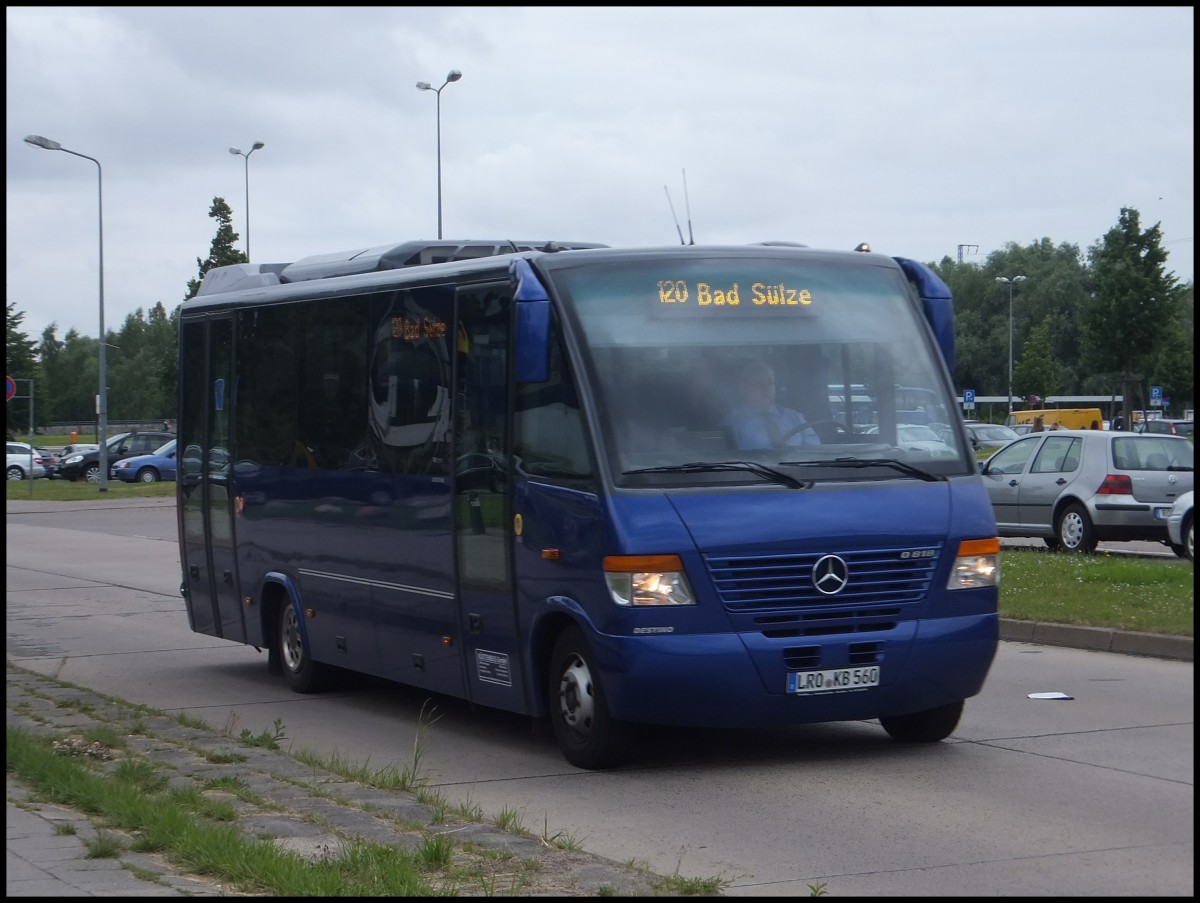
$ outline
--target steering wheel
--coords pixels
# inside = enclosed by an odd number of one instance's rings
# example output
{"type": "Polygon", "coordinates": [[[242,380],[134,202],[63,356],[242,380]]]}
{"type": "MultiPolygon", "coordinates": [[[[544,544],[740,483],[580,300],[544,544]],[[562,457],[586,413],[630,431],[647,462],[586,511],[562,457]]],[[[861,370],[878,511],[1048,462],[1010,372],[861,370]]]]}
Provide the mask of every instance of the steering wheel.
{"type": "Polygon", "coordinates": [[[820,433],[814,429],[818,426],[832,425],[838,430],[839,434],[843,432],[842,425],[836,420],[830,418],[812,421],[807,421],[804,423],[792,428],[780,436],[780,445],[787,445],[787,441],[793,436],[806,429],[813,428],[817,435],[819,440],[821,440],[820,433]]]}

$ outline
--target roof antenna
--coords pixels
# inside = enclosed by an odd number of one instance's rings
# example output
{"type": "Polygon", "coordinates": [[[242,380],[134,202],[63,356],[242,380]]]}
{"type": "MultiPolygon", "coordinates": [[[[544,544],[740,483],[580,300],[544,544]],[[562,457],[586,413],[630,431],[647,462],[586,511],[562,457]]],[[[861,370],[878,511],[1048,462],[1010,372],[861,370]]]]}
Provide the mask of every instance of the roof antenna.
{"type": "Polygon", "coordinates": [[[664,183],[664,189],[676,228],[680,238],[681,245],[684,244],[682,233],[677,216],[670,197],[669,191],[666,185],[664,183]]]}
{"type": "MultiPolygon", "coordinates": [[[[688,200],[688,195],[686,177],[686,169],[682,169],[683,179],[683,184],[685,196],[685,208],[689,229],[689,245],[694,245],[694,241],[692,229],[692,225],[690,215],[690,204],[688,200]]],[[[681,236],[680,234],[682,244],[682,233],[681,236]]]]}

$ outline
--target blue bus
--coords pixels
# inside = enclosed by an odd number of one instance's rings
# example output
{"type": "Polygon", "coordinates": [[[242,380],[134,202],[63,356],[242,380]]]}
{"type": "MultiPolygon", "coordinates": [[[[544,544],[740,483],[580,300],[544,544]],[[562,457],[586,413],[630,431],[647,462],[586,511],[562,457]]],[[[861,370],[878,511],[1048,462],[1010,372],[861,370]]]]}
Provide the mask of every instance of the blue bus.
{"type": "Polygon", "coordinates": [[[999,539],[952,389],[953,304],[945,284],[922,263],[868,251],[822,250],[777,244],[619,248],[568,242],[410,242],[274,265],[244,264],[212,270],[181,310],[177,496],[183,594],[192,631],[268,650],[268,667],[301,694],[321,691],[342,670],[358,672],[548,721],[565,758],[576,767],[599,770],[629,760],[639,724],[753,728],[872,718],[900,742],[937,742],[949,736],[988,674],[998,643],[999,539]],[[905,446],[897,436],[914,389],[951,428],[940,454],[905,446]],[[852,405],[856,394],[871,397],[869,423],[852,405]]]}

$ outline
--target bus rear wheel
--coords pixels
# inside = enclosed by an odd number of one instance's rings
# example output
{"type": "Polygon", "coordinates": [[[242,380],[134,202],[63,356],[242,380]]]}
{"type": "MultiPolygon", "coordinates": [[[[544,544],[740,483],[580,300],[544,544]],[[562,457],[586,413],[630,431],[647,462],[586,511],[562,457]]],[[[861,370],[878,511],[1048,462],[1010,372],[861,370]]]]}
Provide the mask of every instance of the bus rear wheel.
{"type": "Polygon", "coordinates": [[[286,601],[281,607],[276,623],[275,641],[276,645],[276,658],[286,681],[293,691],[304,694],[319,692],[328,685],[332,671],[330,666],[315,662],[306,651],[295,606],[286,601]]]}
{"type": "Polygon", "coordinates": [[[953,703],[908,715],[880,718],[881,725],[892,738],[901,742],[928,743],[938,742],[950,736],[960,720],[964,705],[964,701],[960,700],[953,703]]]}
{"type": "Polygon", "coordinates": [[[547,693],[551,720],[556,739],[566,759],[575,766],[586,769],[602,769],[618,764],[625,756],[633,730],[632,725],[613,719],[608,709],[603,686],[590,648],[581,630],[573,626],[563,631],[555,643],[548,676],[547,693]]]}

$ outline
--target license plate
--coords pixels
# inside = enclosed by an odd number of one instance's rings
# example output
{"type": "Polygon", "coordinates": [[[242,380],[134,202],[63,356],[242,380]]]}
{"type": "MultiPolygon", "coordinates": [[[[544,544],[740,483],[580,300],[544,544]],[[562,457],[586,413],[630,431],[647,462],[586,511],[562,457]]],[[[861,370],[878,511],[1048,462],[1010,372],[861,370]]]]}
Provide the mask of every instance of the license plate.
{"type": "Polygon", "coordinates": [[[1167,520],[1171,509],[1166,507],[1156,507],[1154,510],[1154,516],[1156,520],[1167,520]]]}
{"type": "Polygon", "coordinates": [[[879,686],[882,669],[878,666],[796,672],[787,673],[787,693],[792,694],[811,694],[845,692],[879,686]]]}

